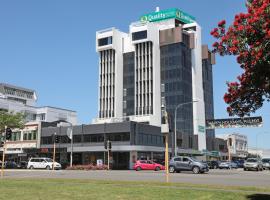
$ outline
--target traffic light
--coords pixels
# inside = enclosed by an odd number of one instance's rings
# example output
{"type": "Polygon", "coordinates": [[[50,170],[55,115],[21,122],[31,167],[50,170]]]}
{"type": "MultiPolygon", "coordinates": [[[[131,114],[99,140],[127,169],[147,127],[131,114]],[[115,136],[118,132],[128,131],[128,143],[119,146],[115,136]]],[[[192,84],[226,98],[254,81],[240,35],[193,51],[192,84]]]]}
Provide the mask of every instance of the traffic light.
{"type": "Polygon", "coordinates": [[[107,140],[108,141],[104,141],[104,148],[110,150],[111,150],[112,146],[112,145],[111,141],[107,140]]]}
{"type": "Polygon", "coordinates": [[[112,145],[111,141],[108,141],[108,149],[111,150],[112,149],[112,145]]]}
{"type": "Polygon", "coordinates": [[[107,141],[104,141],[104,148],[107,149],[107,141]]]}
{"type": "Polygon", "coordinates": [[[6,138],[6,140],[10,140],[12,135],[12,130],[10,128],[6,128],[6,134],[5,132],[6,138]]]}
{"type": "Polygon", "coordinates": [[[60,141],[60,136],[56,135],[55,136],[55,143],[59,143],[60,141]]]}

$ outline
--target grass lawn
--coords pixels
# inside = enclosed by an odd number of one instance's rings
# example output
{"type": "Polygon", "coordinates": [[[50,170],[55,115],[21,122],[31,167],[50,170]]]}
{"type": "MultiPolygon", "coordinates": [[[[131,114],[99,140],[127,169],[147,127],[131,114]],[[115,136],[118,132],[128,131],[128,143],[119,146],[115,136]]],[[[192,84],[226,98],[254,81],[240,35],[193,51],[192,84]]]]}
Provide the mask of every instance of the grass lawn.
{"type": "Polygon", "coordinates": [[[0,199],[7,200],[85,200],[89,200],[93,199],[98,200],[110,200],[119,199],[128,200],[130,199],[135,200],[154,199],[161,200],[166,199],[171,200],[175,199],[180,200],[225,200],[229,199],[238,200],[259,200],[270,199],[270,195],[264,194],[258,194],[261,192],[270,192],[270,188],[236,187],[227,187],[209,186],[197,185],[177,184],[170,183],[168,184],[152,182],[151,183],[141,182],[104,181],[79,180],[59,179],[5,179],[0,181],[0,199]]]}

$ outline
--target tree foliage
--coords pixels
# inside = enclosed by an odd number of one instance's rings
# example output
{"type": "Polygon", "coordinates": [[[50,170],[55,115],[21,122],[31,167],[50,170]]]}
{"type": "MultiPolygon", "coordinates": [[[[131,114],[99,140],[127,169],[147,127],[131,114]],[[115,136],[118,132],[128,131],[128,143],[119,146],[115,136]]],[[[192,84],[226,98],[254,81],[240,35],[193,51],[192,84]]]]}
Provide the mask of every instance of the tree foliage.
{"type": "Polygon", "coordinates": [[[222,56],[227,55],[233,55],[237,56],[237,61],[243,70],[243,73],[237,77],[238,80],[234,82],[227,82],[228,90],[224,96],[224,100],[228,105],[227,110],[230,116],[237,115],[241,117],[248,115],[260,108],[265,100],[270,101],[270,0],[247,0],[246,5],[247,9],[247,13],[241,13],[236,15],[233,24],[226,28],[226,23],[224,19],[218,23],[218,27],[212,30],[211,35],[218,40],[213,45],[213,52],[218,53],[222,56]]]}
{"type": "Polygon", "coordinates": [[[3,133],[5,129],[5,125],[6,126],[10,128],[23,128],[25,121],[25,115],[21,113],[17,113],[2,111],[0,111],[0,133],[3,133]]]}

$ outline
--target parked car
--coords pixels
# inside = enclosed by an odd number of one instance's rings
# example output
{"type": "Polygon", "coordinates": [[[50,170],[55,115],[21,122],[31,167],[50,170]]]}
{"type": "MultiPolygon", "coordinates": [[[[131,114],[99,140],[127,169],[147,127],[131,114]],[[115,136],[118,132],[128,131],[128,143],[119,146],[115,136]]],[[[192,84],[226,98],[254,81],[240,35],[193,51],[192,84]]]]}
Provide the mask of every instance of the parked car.
{"type": "Polygon", "coordinates": [[[221,162],[219,165],[219,169],[234,169],[232,168],[237,169],[238,168],[237,164],[233,162],[229,161],[224,161],[226,162],[221,162]]]}
{"type": "Polygon", "coordinates": [[[134,163],[133,169],[137,171],[144,170],[154,170],[156,171],[163,170],[166,168],[163,165],[159,164],[156,163],[149,160],[139,160],[137,161],[136,161],[135,165],[134,163]]]}
{"type": "Polygon", "coordinates": [[[244,168],[245,172],[247,170],[251,170],[262,171],[263,169],[263,165],[260,159],[254,158],[248,158],[244,164],[244,168]]]}
{"type": "Polygon", "coordinates": [[[195,159],[196,158],[188,157],[177,156],[172,158],[169,163],[169,172],[171,173],[185,171],[191,171],[195,174],[202,173],[210,171],[209,170],[207,163],[204,163],[195,159]]]}
{"type": "Polygon", "coordinates": [[[207,163],[210,169],[215,169],[219,168],[220,161],[216,161],[212,160],[213,161],[207,161],[207,163]]]}
{"type": "Polygon", "coordinates": [[[243,168],[244,166],[244,162],[246,161],[242,160],[235,160],[234,163],[236,163],[238,167],[239,168],[243,168]]]}
{"type": "Polygon", "coordinates": [[[266,170],[266,169],[270,170],[270,158],[264,158],[263,160],[262,158],[263,168],[264,169],[266,170]]]}
{"type": "Polygon", "coordinates": [[[53,163],[54,163],[54,169],[60,169],[62,168],[61,164],[57,163],[57,162],[52,162],[54,161],[50,158],[31,158],[28,163],[27,168],[28,169],[46,169],[48,170],[53,169],[53,163]]]}
{"type": "Polygon", "coordinates": [[[24,161],[22,161],[18,164],[18,168],[23,169],[27,169],[28,162],[24,161]]]}

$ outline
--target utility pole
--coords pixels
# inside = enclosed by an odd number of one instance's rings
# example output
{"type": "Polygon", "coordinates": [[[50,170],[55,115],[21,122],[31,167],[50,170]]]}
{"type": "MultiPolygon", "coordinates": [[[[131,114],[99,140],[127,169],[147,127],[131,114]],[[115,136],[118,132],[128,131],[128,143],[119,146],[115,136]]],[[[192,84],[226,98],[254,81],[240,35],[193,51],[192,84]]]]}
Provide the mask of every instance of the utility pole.
{"type": "Polygon", "coordinates": [[[108,155],[108,170],[110,170],[110,151],[108,147],[109,145],[108,146],[109,142],[109,141],[107,141],[107,145],[108,155]]]}
{"type": "MultiPolygon", "coordinates": [[[[4,169],[5,157],[6,143],[6,136],[5,136],[3,148],[2,160],[1,173],[1,178],[5,177],[4,176],[4,169]]],[[[7,127],[6,125],[4,130],[6,133],[7,127]]]]}
{"type": "Polygon", "coordinates": [[[54,165],[55,161],[55,157],[56,143],[56,131],[54,134],[53,140],[54,144],[53,149],[53,161],[52,170],[54,170],[55,164],[54,165]]]}
{"type": "MultiPolygon", "coordinates": [[[[4,174],[4,167],[5,157],[5,153],[6,139],[4,139],[3,150],[2,159],[1,174],[1,178],[3,178],[4,174]]],[[[6,125],[4,130],[6,131],[7,127],[6,125]]]]}

